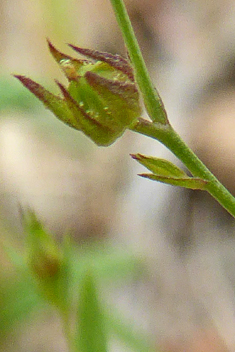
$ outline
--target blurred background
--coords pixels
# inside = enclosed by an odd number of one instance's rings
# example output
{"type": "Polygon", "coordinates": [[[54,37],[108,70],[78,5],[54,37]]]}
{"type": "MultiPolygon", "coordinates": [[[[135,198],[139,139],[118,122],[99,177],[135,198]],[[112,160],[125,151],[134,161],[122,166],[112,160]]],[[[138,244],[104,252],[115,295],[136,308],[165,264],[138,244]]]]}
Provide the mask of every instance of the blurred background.
{"type": "MultiPolygon", "coordinates": [[[[77,244],[105,241],[115,248],[127,249],[145,260],[148,270],[141,280],[132,279],[114,290],[106,289],[122,311],[141,329],[148,332],[164,352],[235,352],[235,235],[234,220],[204,192],[188,191],[142,179],[136,175],[144,170],[130,158],[129,153],[140,153],[166,158],[177,163],[173,156],[158,143],[128,132],[110,148],[99,148],[81,134],[61,123],[12,77],[12,73],[25,74],[58,94],[54,78],[66,83],[58,67],[49,54],[46,42],[47,37],[62,52],[74,55],[66,43],[126,55],[125,48],[108,0],[0,0],[1,65],[0,72],[0,236],[2,244],[6,239],[22,250],[24,241],[20,217],[20,208],[31,207],[50,231],[60,239],[65,233],[71,233],[77,244]]],[[[162,97],[172,125],[223,183],[235,194],[235,4],[233,0],[125,0],[144,57],[154,82],[162,97]]],[[[15,352],[66,351],[66,347],[60,339],[61,332],[55,317],[39,314],[32,317],[26,328],[18,324],[17,337],[11,331],[4,341],[3,351],[15,352]]],[[[1,248],[0,259],[4,273],[13,270],[1,248]]],[[[116,346],[115,352],[127,350],[116,346]]]]}

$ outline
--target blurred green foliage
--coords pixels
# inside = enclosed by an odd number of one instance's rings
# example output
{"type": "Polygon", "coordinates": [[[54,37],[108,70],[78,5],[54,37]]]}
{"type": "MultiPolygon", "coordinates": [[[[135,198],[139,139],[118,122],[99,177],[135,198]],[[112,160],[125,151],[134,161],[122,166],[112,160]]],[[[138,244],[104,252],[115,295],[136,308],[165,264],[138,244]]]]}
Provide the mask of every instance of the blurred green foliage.
{"type": "MultiPolygon", "coordinates": [[[[132,323],[127,323],[116,311],[116,307],[108,307],[104,288],[111,285],[115,288],[133,278],[138,279],[146,272],[145,263],[132,253],[114,248],[107,243],[98,243],[88,244],[79,247],[66,238],[63,244],[59,244],[52,235],[48,233],[44,227],[31,211],[25,223],[26,246],[25,254],[5,242],[4,247],[13,267],[0,276],[0,346],[10,336],[17,333],[17,328],[22,327],[22,323],[31,319],[32,313],[39,314],[40,310],[54,309],[59,313],[71,351],[88,352],[107,352],[109,338],[113,335],[132,350],[139,352],[146,351],[153,352],[154,350],[148,341],[148,337],[141,333],[137,332],[132,323]],[[45,257],[50,258],[51,248],[53,253],[57,250],[63,266],[66,262],[66,270],[56,271],[51,271],[51,261],[44,261],[45,257]],[[75,328],[72,323],[75,311],[77,315],[75,328]],[[34,258],[40,269],[40,276],[35,268],[34,258]],[[50,275],[44,275],[49,263],[50,275]],[[37,254],[44,263],[38,261],[37,254]],[[47,256],[41,256],[42,251],[47,256]],[[48,290],[54,294],[48,294],[48,290]],[[57,304],[60,300],[63,304],[57,304]],[[47,290],[45,296],[45,286],[47,290]],[[59,296],[54,295],[59,292],[59,296]]],[[[17,351],[17,346],[13,346],[13,351],[17,351]]]]}
{"type": "Polygon", "coordinates": [[[88,271],[81,282],[79,302],[78,313],[78,319],[79,319],[77,332],[76,334],[77,346],[77,350],[81,352],[108,352],[107,341],[107,335],[105,327],[104,316],[103,316],[95,283],[93,276],[88,267],[88,271]]]}

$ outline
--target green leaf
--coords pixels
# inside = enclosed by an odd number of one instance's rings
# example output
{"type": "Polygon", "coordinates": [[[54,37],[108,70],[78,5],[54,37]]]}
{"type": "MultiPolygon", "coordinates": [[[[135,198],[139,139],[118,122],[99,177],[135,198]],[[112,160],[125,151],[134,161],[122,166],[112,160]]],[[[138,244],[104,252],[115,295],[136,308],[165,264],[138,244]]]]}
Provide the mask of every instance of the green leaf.
{"type": "Polygon", "coordinates": [[[103,319],[103,314],[100,305],[95,283],[92,275],[88,271],[81,282],[80,296],[79,300],[78,313],[79,324],[78,325],[78,330],[76,338],[79,352],[107,352],[107,342],[105,326],[103,319]]]}
{"type": "Polygon", "coordinates": [[[176,178],[173,177],[159,176],[155,174],[139,174],[139,176],[147,178],[153,180],[172,185],[174,186],[178,186],[195,190],[206,190],[206,187],[208,183],[208,181],[199,178],[189,177],[188,176],[179,178],[175,177],[176,178]]]}
{"type": "Polygon", "coordinates": [[[190,177],[182,170],[172,163],[164,159],[146,156],[141,154],[131,154],[131,157],[137,161],[148,169],[154,173],[152,174],[138,174],[140,176],[167,184],[183,187],[196,190],[196,189],[201,190],[205,190],[207,185],[208,181],[198,178],[194,177],[190,177]]]}
{"type": "Polygon", "coordinates": [[[131,154],[131,157],[137,161],[148,169],[155,174],[159,176],[173,177],[179,178],[183,177],[187,177],[186,173],[175,165],[167,160],[153,157],[146,156],[141,154],[131,154]]]}

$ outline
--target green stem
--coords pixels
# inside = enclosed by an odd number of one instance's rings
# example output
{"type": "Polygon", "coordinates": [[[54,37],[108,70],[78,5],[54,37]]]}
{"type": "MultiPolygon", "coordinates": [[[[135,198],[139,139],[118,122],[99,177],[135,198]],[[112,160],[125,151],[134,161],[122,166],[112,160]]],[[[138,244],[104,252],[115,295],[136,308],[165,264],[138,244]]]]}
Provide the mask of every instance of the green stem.
{"type": "Polygon", "coordinates": [[[69,351],[70,352],[76,352],[75,343],[73,335],[71,329],[70,315],[67,310],[66,312],[64,309],[61,309],[61,317],[63,325],[63,330],[65,337],[66,338],[69,351]]]}
{"type": "Polygon", "coordinates": [[[207,180],[208,182],[206,189],[234,218],[235,216],[235,198],[231,194],[218,180],[208,169],[201,161],[185,143],[170,125],[156,124],[143,119],[139,119],[138,123],[131,130],[150,137],[159,141],[163,144],[186,166],[193,176],[201,178],[207,180]]]}
{"type": "Polygon", "coordinates": [[[142,94],[147,111],[153,123],[142,119],[133,127],[131,129],[137,132],[156,139],[162,143],[178,157],[195,177],[199,177],[208,181],[206,189],[229,213],[235,217],[235,199],[230,193],[217,179],[198,158],[173,129],[170,125],[163,105],[160,97],[153,85],[150,78],[138,44],[129,18],[123,0],[110,0],[116,16],[117,21],[121,29],[125,43],[127,47],[132,64],[134,68],[136,80],[142,94]]]}
{"type": "Polygon", "coordinates": [[[135,77],[143,97],[144,103],[147,111],[151,119],[155,122],[159,122],[163,124],[167,124],[168,122],[166,113],[161,99],[151,80],[138,44],[128,15],[124,4],[122,0],[110,0],[114,10],[116,17],[118,23],[122,32],[123,36],[130,58],[131,62],[133,65],[135,73],[135,77]]]}

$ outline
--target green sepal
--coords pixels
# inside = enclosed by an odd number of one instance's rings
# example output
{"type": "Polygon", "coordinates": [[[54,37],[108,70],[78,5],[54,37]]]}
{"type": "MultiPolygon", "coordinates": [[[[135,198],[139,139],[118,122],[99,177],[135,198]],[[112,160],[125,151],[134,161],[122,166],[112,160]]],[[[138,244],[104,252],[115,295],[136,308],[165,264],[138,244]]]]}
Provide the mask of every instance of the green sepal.
{"type": "Polygon", "coordinates": [[[102,101],[106,110],[104,110],[104,115],[103,119],[106,119],[108,124],[111,125],[115,124],[120,126],[121,130],[125,130],[127,128],[137,120],[141,113],[141,109],[139,103],[139,94],[138,90],[134,84],[129,82],[124,82],[116,80],[110,80],[102,77],[95,73],[88,71],[85,75],[86,80],[89,84],[96,92],[102,101]]]}
{"type": "Polygon", "coordinates": [[[107,337],[103,313],[101,307],[99,298],[95,282],[93,275],[88,271],[80,283],[80,294],[78,306],[78,320],[76,338],[77,350],[81,352],[108,352],[107,343],[107,337]]]}
{"type": "Polygon", "coordinates": [[[65,101],[60,97],[53,94],[44,88],[44,87],[30,79],[24,76],[19,75],[15,75],[16,78],[32,93],[52,112],[53,112],[55,116],[65,123],[72,127],[76,129],[80,129],[80,127],[76,119],[65,101]]]}
{"type": "Polygon", "coordinates": [[[80,130],[89,137],[98,145],[102,146],[106,146],[111,144],[118,138],[119,134],[114,130],[109,127],[104,125],[96,119],[91,116],[92,112],[88,113],[81,107],[79,105],[77,102],[69,93],[63,86],[63,85],[57,82],[60,88],[68,107],[73,114],[76,118],[80,130]]]}
{"type": "MultiPolygon", "coordinates": [[[[66,75],[69,80],[71,79],[71,74],[69,74],[69,69],[67,72],[66,67],[67,66],[63,65],[63,64],[67,62],[70,63],[71,67],[71,69],[73,69],[76,71],[78,71],[83,65],[87,63],[87,60],[82,60],[76,59],[59,51],[60,50],[56,49],[54,45],[47,39],[48,45],[50,52],[54,58],[60,66],[63,71],[66,75]]],[[[74,80],[76,76],[76,72],[73,73],[74,77],[73,76],[74,80]]]]}
{"type": "Polygon", "coordinates": [[[128,61],[119,55],[118,54],[114,55],[110,54],[111,53],[102,52],[95,50],[88,49],[82,48],[69,44],[70,47],[74,50],[82,55],[86,56],[96,61],[99,61],[107,63],[108,65],[112,67],[116,70],[120,71],[126,75],[133,83],[134,81],[134,72],[132,67],[128,61]]]}

